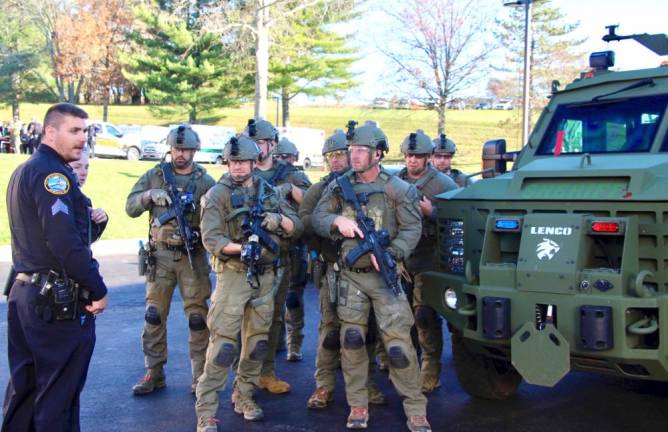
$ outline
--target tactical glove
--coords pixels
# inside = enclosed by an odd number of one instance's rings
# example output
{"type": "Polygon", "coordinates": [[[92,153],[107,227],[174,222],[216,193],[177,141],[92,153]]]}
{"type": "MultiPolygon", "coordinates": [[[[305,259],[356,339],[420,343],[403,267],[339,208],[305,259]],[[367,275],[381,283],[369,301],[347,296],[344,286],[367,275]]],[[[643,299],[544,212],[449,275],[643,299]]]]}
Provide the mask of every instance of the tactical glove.
{"type": "Polygon", "coordinates": [[[279,213],[265,213],[261,226],[265,229],[270,232],[274,232],[279,228],[281,223],[282,217],[279,213]]]}
{"type": "Polygon", "coordinates": [[[147,191],[150,198],[153,203],[158,206],[168,206],[172,204],[172,201],[169,195],[164,189],[151,189],[147,191]]]}

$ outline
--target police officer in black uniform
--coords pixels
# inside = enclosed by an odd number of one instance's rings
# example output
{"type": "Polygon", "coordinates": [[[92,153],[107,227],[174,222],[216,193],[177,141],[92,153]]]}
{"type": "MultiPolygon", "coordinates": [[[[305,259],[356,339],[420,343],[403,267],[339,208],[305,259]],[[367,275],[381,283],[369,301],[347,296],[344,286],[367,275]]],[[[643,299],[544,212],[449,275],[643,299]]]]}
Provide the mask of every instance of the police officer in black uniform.
{"type": "Polygon", "coordinates": [[[89,225],[91,221],[87,202],[68,163],[80,158],[86,139],[84,132],[87,113],[72,104],[62,103],[50,107],[45,116],[42,144],[33,156],[13,172],[7,191],[7,203],[12,239],[12,260],[17,274],[8,297],[8,350],[10,377],[4,400],[2,431],[79,431],[79,395],[84,385],[95,342],[95,316],[103,311],[107,304],[107,289],[89,247],[89,225]]]}

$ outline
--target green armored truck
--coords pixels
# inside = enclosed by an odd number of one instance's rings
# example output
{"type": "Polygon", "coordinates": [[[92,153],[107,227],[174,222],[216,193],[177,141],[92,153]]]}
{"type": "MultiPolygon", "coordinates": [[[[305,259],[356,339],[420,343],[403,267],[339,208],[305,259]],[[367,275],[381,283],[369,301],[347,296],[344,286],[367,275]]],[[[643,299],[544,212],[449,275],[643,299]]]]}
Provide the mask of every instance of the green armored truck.
{"type": "MultiPolygon", "coordinates": [[[[607,373],[630,378],[668,381],[668,112],[668,67],[622,72],[608,71],[614,62],[614,53],[608,51],[590,56],[593,71],[560,90],[555,82],[550,101],[520,153],[505,152],[505,140],[488,141],[483,147],[483,166],[488,178],[439,196],[436,203],[438,230],[437,270],[424,274],[427,302],[448,320],[456,373],[464,389],[474,396],[501,400],[515,394],[522,379],[532,384],[553,386],[571,370],[607,373]],[[506,162],[514,161],[512,171],[506,172],[506,162]]],[[[612,26],[604,39],[609,41],[632,38],[661,55],[668,54],[667,35],[618,36],[612,26]]]]}

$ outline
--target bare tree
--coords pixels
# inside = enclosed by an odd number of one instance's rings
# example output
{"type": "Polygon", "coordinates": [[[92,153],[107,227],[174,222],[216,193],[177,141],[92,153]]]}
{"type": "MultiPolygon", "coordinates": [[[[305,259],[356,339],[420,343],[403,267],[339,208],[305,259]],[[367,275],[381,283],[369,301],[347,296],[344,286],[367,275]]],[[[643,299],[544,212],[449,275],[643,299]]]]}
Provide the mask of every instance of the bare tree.
{"type": "Polygon", "coordinates": [[[405,0],[403,8],[397,12],[388,12],[397,22],[397,32],[400,44],[399,49],[381,48],[382,52],[398,67],[397,79],[413,88],[412,96],[438,113],[438,134],[443,133],[445,129],[447,104],[454,94],[470,85],[478,79],[485,68],[484,62],[494,48],[493,44],[484,41],[485,17],[481,15],[478,2],[471,0],[405,0]]]}

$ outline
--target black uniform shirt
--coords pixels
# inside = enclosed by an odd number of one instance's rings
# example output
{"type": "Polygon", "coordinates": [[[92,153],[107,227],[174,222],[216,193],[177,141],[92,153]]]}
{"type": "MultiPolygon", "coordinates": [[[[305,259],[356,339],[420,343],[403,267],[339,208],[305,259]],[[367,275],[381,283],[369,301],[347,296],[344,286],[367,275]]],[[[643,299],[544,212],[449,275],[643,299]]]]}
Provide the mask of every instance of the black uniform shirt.
{"type": "Polygon", "coordinates": [[[27,273],[54,271],[73,279],[83,287],[91,291],[91,300],[99,300],[106,295],[107,289],[99,272],[97,260],[93,259],[89,244],[90,215],[88,207],[88,201],[79,188],[73,171],[61,156],[49,146],[40,145],[35,154],[27,161],[18,167],[12,175],[7,191],[7,205],[11,231],[13,264],[16,271],[27,273]]]}

